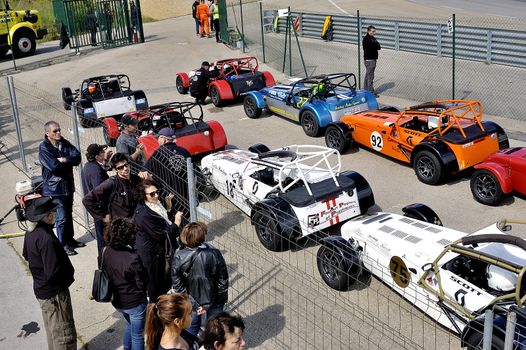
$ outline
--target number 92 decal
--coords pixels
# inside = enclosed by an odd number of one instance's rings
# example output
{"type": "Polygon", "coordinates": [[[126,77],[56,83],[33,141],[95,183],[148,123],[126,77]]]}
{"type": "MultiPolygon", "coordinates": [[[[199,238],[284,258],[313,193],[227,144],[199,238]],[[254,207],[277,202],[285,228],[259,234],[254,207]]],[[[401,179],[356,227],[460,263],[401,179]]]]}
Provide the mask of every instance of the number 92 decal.
{"type": "Polygon", "coordinates": [[[370,138],[370,142],[373,149],[377,151],[381,151],[383,148],[383,141],[382,137],[380,133],[376,131],[375,131],[371,134],[370,138]]]}

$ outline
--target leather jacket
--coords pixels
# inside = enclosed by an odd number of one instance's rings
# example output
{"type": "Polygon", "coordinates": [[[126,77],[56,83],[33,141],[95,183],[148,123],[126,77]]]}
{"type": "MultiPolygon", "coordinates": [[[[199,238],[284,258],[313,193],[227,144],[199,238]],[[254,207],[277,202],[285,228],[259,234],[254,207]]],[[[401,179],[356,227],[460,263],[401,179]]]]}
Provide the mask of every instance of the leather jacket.
{"type": "Polygon", "coordinates": [[[52,145],[46,136],[44,140],[39,146],[39,161],[42,166],[43,188],[43,195],[50,196],[58,196],[71,195],[75,190],[73,172],[73,166],[79,166],[81,159],[81,153],[70,142],[63,138],[60,141],[60,147],[58,148],[52,145]],[[66,158],[66,162],[62,163],[56,159],[62,157],[66,158]]]}
{"type": "Polygon", "coordinates": [[[177,251],[173,258],[171,275],[172,279],[172,287],[176,292],[187,292],[196,304],[206,309],[212,306],[226,303],[228,300],[228,273],[225,261],[220,251],[208,243],[204,243],[198,247],[193,249],[185,247],[177,251]]]}

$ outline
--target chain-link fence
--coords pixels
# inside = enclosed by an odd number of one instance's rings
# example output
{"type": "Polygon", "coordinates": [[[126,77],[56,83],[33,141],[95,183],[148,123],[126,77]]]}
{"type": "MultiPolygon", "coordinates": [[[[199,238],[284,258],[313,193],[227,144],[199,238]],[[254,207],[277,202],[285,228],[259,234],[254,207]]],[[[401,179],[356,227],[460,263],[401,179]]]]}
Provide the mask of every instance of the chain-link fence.
{"type": "MultiPolygon", "coordinates": [[[[404,270],[387,264],[370,250],[358,251],[347,236],[338,240],[340,232],[338,205],[329,203],[317,220],[325,215],[331,227],[323,230],[312,229],[317,224],[316,217],[298,217],[285,205],[275,205],[259,212],[253,202],[259,186],[273,186],[264,199],[284,204],[279,188],[291,185],[285,192],[301,187],[302,181],[292,184],[282,177],[280,154],[268,158],[232,150],[203,157],[207,152],[193,157],[192,168],[171,153],[161,150],[156,158],[154,176],[166,193],[176,193],[175,207],[184,212],[198,211],[198,219],[209,226],[209,239],[224,255],[229,269],[230,283],[228,308],[244,316],[247,323],[246,338],[251,348],[274,349],[458,349],[462,343],[457,332],[472,331],[464,338],[474,344],[473,349],[483,349],[484,308],[471,311],[471,317],[462,312],[463,295],[457,299],[458,310],[452,306],[453,295],[440,301],[417,283],[420,272],[410,266],[404,270]],[[273,240],[281,241],[275,252],[265,249],[273,240]],[[240,171],[230,172],[225,164],[239,165],[240,171]],[[404,278],[411,280],[411,284],[401,289],[397,282],[404,283],[404,278]],[[214,168],[210,158],[226,162],[214,168]],[[241,210],[248,205],[255,211],[245,213],[241,210]],[[315,231],[305,235],[305,227],[315,231]],[[466,324],[473,315],[480,317],[466,324]],[[222,174],[230,176],[225,182],[222,174]],[[190,176],[195,169],[195,177],[190,176]]],[[[78,135],[82,154],[91,143],[104,144],[102,127],[75,128],[72,119],[75,113],[66,112],[58,97],[29,84],[15,81],[14,85],[21,124],[21,133],[29,170],[39,175],[38,146],[43,138],[43,124],[50,119],[60,123],[65,138],[72,140],[78,135]]],[[[505,337],[516,348],[525,325],[524,308],[508,315],[508,306],[518,300],[507,299],[500,307],[496,307],[493,315],[485,315],[492,321],[495,348],[502,349],[505,337]]],[[[17,159],[18,143],[12,117],[11,100],[6,86],[2,84],[0,90],[1,151],[12,159],[17,159]]],[[[396,220],[424,229],[428,235],[441,228],[405,217],[383,224],[381,234],[397,237],[406,233],[388,227],[396,220]]],[[[78,224],[87,227],[81,202],[82,191],[79,173],[75,173],[76,180],[75,218],[78,224]]],[[[180,115],[169,118],[176,133],[186,127],[193,127],[192,120],[182,121],[180,115]]],[[[358,209],[355,216],[368,209],[372,216],[365,216],[360,220],[379,221],[370,202],[366,207],[358,209]]],[[[454,269],[475,267],[461,262],[447,267],[448,272],[462,274],[454,269]]],[[[350,184],[347,190],[349,196],[364,190],[350,184]]],[[[194,131],[212,134],[215,129],[197,126],[194,131]]],[[[519,299],[524,304],[524,292],[518,287],[519,299]]],[[[468,280],[467,274],[461,282],[476,289],[468,280]]],[[[481,270],[474,278],[482,279],[486,270],[481,270]]],[[[486,327],[486,338],[491,340],[491,331],[486,327]]],[[[436,281],[431,278],[429,286],[436,285],[436,281]]],[[[389,217],[379,217],[383,223],[389,217]]]]}
{"type": "Polygon", "coordinates": [[[523,114],[519,109],[525,104],[524,83],[526,76],[526,62],[523,57],[526,50],[526,21],[478,17],[464,18],[459,16],[420,18],[384,18],[372,17],[358,11],[351,16],[332,15],[332,41],[323,40],[322,35],[326,14],[290,11],[290,16],[278,16],[278,9],[265,7],[262,3],[230,4],[228,8],[229,23],[235,18],[236,23],[250,23],[242,33],[245,43],[244,52],[255,55],[266,63],[294,77],[337,72],[354,72],[363,83],[365,71],[361,41],[369,25],[376,26],[376,37],[382,46],[377,64],[374,85],[376,92],[383,95],[418,101],[452,98],[480,100],[487,114],[509,118],[524,120],[523,114]],[[454,17],[455,31],[451,31],[454,17]],[[288,20],[290,30],[286,30],[288,20]]]}

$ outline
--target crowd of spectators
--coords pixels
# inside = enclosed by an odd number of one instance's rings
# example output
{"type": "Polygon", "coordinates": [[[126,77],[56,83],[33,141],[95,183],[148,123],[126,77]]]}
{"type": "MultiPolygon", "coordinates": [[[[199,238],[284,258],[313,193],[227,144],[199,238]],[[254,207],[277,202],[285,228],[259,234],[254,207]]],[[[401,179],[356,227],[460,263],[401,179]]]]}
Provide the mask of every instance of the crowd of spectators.
{"type": "MultiPolygon", "coordinates": [[[[126,323],[123,339],[124,349],[182,349],[186,350],[209,349],[244,349],[242,336],[244,325],[242,320],[223,311],[228,299],[229,278],[226,263],[220,251],[207,242],[207,226],[199,222],[189,222],[183,215],[188,209],[188,189],[184,185],[187,179],[163,179],[163,163],[168,167],[179,166],[179,172],[170,171],[166,173],[186,176],[184,159],[190,153],[176,145],[172,134],[165,130],[159,133],[160,153],[152,156],[158,161],[145,168],[144,152],[134,141],[133,122],[124,125],[128,133],[115,154],[105,146],[94,144],[88,146],[82,179],[84,194],[82,203],[94,219],[98,252],[97,265],[109,278],[112,294],[112,304],[122,315],[126,323]]],[[[78,253],[73,249],[86,244],[75,240],[72,218],[74,184],[73,179],[73,167],[81,163],[80,151],[61,136],[59,123],[52,121],[45,124],[45,138],[39,150],[45,184],[43,197],[31,202],[26,210],[28,229],[24,241],[24,257],[28,262],[34,281],[34,292],[42,308],[49,349],[76,349],[76,334],[69,287],[74,282],[74,269],[69,257],[78,253]]]]}

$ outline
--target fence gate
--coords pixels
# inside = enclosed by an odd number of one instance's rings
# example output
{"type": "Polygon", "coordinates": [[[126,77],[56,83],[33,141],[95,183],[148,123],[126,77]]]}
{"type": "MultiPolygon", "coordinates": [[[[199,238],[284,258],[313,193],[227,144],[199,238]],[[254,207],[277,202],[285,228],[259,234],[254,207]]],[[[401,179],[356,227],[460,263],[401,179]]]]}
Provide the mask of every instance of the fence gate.
{"type": "Polygon", "coordinates": [[[100,45],[104,48],[110,48],[118,46],[130,45],[137,42],[137,32],[142,32],[142,23],[139,19],[140,14],[133,0],[128,3],[128,0],[63,0],[67,28],[70,41],[70,47],[76,49],[86,46],[95,46],[100,45]]]}

